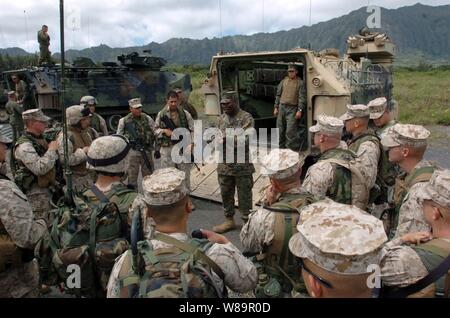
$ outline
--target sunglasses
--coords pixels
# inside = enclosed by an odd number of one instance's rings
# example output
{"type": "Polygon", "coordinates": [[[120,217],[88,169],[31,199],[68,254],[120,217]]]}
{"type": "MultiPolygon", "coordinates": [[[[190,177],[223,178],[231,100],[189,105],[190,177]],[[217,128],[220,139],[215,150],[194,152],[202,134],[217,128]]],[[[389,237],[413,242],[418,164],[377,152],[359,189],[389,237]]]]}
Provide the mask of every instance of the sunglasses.
{"type": "Polygon", "coordinates": [[[332,284],[327,281],[321,277],[314,273],[309,269],[306,267],[302,259],[300,257],[299,260],[299,264],[302,270],[304,270],[318,281],[327,288],[333,289],[331,288],[333,288],[332,284]]]}

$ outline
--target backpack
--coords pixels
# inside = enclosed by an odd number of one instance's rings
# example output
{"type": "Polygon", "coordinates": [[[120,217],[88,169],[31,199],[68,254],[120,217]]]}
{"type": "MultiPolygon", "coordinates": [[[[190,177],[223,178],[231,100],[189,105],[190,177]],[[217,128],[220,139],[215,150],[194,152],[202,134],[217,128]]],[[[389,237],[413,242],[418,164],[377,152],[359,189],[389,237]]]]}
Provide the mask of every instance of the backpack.
{"type": "Polygon", "coordinates": [[[128,289],[130,297],[143,298],[222,298],[227,296],[226,286],[221,290],[216,284],[212,276],[214,271],[223,282],[224,275],[220,267],[204,254],[214,243],[204,239],[191,239],[187,242],[180,241],[170,236],[157,232],[153,238],[172,246],[154,250],[151,243],[146,240],[135,243],[135,222],[138,218],[134,216],[132,228],[132,248],[127,253],[131,254],[131,263],[128,276],[120,277],[120,287],[128,289]]]}
{"type": "Polygon", "coordinates": [[[81,287],[72,289],[67,288],[67,293],[79,296],[96,297],[104,296],[109,277],[116,258],[130,248],[128,243],[124,236],[121,217],[116,203],[101,201],[97,206],[84,201],[82,197],[74,197],[75,207],[69,207],[61,204],[55,212],[55,218],[49,234],[42,241],[38,247],[36,252],[41,260],[41,269],[44,274],[44,280],[52,284],[60,282],[65,283],[72,273],[68,267],[72,265],[78,265],[81,273],[81,287]]]}

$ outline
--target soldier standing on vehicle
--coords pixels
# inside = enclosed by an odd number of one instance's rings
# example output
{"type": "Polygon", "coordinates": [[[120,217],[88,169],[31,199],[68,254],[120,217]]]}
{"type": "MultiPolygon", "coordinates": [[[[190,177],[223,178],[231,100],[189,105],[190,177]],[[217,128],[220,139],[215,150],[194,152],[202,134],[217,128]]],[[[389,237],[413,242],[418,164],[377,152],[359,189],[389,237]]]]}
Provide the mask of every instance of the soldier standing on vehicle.
{"type": "MultiPolygon", "coordinates": [[[[82,191],[86,188],[90,188],[95,180],[95,173],[88,170],[86,164],[88,151],[92,142],[92,139],[88,131],[91,115],[89,109],[79,105],[75,105],[66,109],[66,116],[68,131],[67,130],[68,138],[68,164],[72,173],[73,189],[76,194],[82,191]]],[[[63,136],[61,132],[58,136],[58,140],[60,144],[58,150],[61,162],[64,163],[65,159],[63,136]]]]}
{"type": "Polygon", "coordinates": [[[105,119],[102,116],[95,112],[96,111],[96,107],[98,103],[96,98],[92,96],[83,96],[80,101],[80,105],[84,107],[88,107],[92,115],[91,120],[91,126],[97,133],[99,137],[104,136],[108,136],[108,131],[105,119]]]}
{"type": "Polygon", "coordinates": [[[48,65],[52,64],[51,57],[51,52],[49,51],[50,41],[50,37],[48,33],[48,26],[44,25],[43,25],[41,30],[38,31],[37,39],[39,44],[40,55],[39,60],[39,65],[48,64],[48,65]]]}
{"type": "Polygon", "coordinates": [[[369,278],[373,273],[372,267],[380,264],[382,247],[387,238],[381,221],[356,207],[329,201],[326,205],[321,202],[312,204],[302,210],[301,221],[297,226],[298,232],[289,240],[289,250],[298,258],[301,274],[310,296],[314,298],[368,298],[372,296],[375,282],[369,278]],[[367,282],[373,283],[373,287],[367,282]]]}
{"type": "Polygon", "coordinates": [[[167,95],[167,99],[166,104],[163,109],[159,112],[156,118],[156,125],[157,129],[156,133],[157,137],[157,143],[160,147],[161,161],[161,168],[174,167],[184,172],[186,177],[186,184],[191,191],[190,174],[192,168],[191,157],[190,155],[194,149],[192,144],[193,140],[194,122],[190,113],[179,106],[178,94],[174,91],[170,91],[167,95]],[[182,140],[174,140],[171,139],[173,131],[178,128],[185,128],[190,134],[191,145],[187,147],[185,156],[186,155],[189,162],[183,163],[175,163],[172,157],[172,150],[175,144],[182,140]]]}
{"type": "Polygon", "coordinates": [[[186,231],[191,210],[189,200],[189,191],[186,186],[184,172],[173,168],[158,169],[151,175],[145,177],[142,184],[148,217],[154,219],[154,229],[149,237],[137,245],[137,255],[133,255],[132,250],[127,251],[117,259],[110,277],[107,290],[107,298],[131,298],[135,297],[152,298],[162,297],[167,298],[183,297],[194,298],[207,298],[226,297],[225,286],[236,292],[246,292],[256,287],[257,271],[254,265],[224,236],[205,230],[198,231],[203,238],[190,238],[186,231]],[[143,265],[143,271],[137,271],[134,260],[143,265]],[[169,269],[180,275],[171,275],[169,269]]]}
{"type": "Polygon", "coordinates": [[[295,227],[300,216],[300,209],[320,199],[302,190],[300,179],[304,158],[297,153],[289,149],[275,149],[261,159],[261,174],[269,176],[271,185],[267,188],[265,196],[262,200],[263,206],[249,215],[249,220],[243,227],[240,234],[240,238],[245,252],[257,255],[257,261],[263,265],[265,275],[267,275],[269,280],[274,280],[272,288],[279,291],[280,295],[270,295],[273,290],[269,290],[265,296],[280,297],[282,293],[289,295],[292,290],[299,291],[301,285],[298,281],[298,269],[288,247],[288,242],[292,235],[296,233],[295,227]]]}
{"type": "MultiPolygon", "coordinates": [[[[357,156],[356,164],[360,171],[366,181],[366,186],[369,191],[375,186],[378,171],[378,167],[380,156],[380,141],[378,137],[368,129],[370,118],[369,108],[365,105],[347,105],[347,112],[339,118],[344,121],[347,132],[351,134],[352,138],[348,143],[349,150],[353,151],[357,156]]],[[[378,189],[373,189],[373,193],[378,192],[378,189]]]]}
{"type": "Polygon", "coordinates": [[[57,150],[59,146],[59,142],[55,141],[48,143],[43,136],[43,134],[47,127],[50,118],[44,115],[40,109],[34,109],[23,112],[22,117],[25,123],[26,130],[17,140],[13,150],[16,167],[15,177],[15,182],[27,196],[30,203],[33,208],[36,218],[44,218],[49,225],[51,221],[49,213],[51,208],[50,202],[51,192],[50,188],[56,185],[56,162],[58,158],[57,150]]]}
{"type": "Polygon", "coordinates": [[[427,142],[430,132],[422,126],[418,125],[404,124],[396,124],[383,135],[381,142],[384,147],[389,149],[389,161],[398,164],[402,170],[406,173],[398,177],[395,184],[394,200],[395,206],[395,211],[391,214],[390,237],[398,238],[407,233],[414,232],[429,231],[430,227],[424,218],[422,211],[422,202],[420,198],[420,194],[424,186],[430,179],[436,167],[433,163],[423,160],[424,155],[427,148],[427,142]]]}
{"type": "MultiPolygon", "coordinates": [[[[45,233],[47,228],[46,221],[42,219],[35,219],[35,215],[26,197],[18,187],[4,175],[0,174],[0,287],[0,298],[30,298],[39,296],[39,266],[34,257],[33,249],[35,245],[45,233]]],[[[4,162],[6,158],[6,145],[13,142],[0,134],[0,163],[4,162]]]]}
{"type": "Polygon", "coordinates": [[[274,116],[277,116],[277,127],[279,130],[279,148],[288,148],[295,151],[304,150],[308,144],[306,126],[306,94],[303,81],[298,76],[298,71],[295,64],[288,64],[288,77],[282,80],[278,86],[274,107],[274,116]]]}
{"type": "Polygon", "coordinates": [[[117,132],[117,134],[126,136],[132,146],[129,156],[128,181],[128,184],[137,188],[137,182],[140,168],[143,177],[151,174],[154,170],[153,155],[153,151],[155,147],[155,136],[156,128],[154,120],[148,115],[142,112],[142,104],[140,98],[136,98],[129,101],[129,107],[130,113],[119,121],[117,132]]]}
{"type": "Polygon", "coordinates": [[[17,74],[13,74],[11,78],[13,82],[15,85],[15,90],[17,98],[17,103],[21,104],[23,108],[24,111],[29,110],[31,106],[31,94],[29,88],[29,87],[25,81],[20,79],[19,78],[17,74]]]}
{"type": "Polygon", "coordinates": [[[353,174],[357,174],[356,168],[352,170],[350,162],[356,158],[355,154],[347,149],[343,149],[341,145],[341,141],[344,124],[341,119],[320,114],[317,124],[309,129],[314,135],[314,145],[320,149],[321,155],[318,161],[308,169],[306,176],[303,182],[303,189],[310,193],[328,197],[337,202],[347,204],[353,204],[365,208],[368,193],[365,189],[365,181],[363,177],[357,178],[353,178],[353,174]],[[354,184],[355,180],[359,180],[360,184],[354,184]]]}
{"type": "Polygon", "coordinates": [[[190,113],[191,117],[195,120],[199,119],[198,118],[198,114],[197,111],[193,105],[189,103],[184,94],[183,90],[180,88],[176,88],[174,91],[177,93],[179,101],[179,106],[184,110],[185,110],[190,113]]]}
{"type": "Polygon", "coordinates": [[[213,227],[213,232],[222,233],[235,229],[236,225],[234,221],[235,207],[235,201],[234,197],[237,188],[239,206],[239,210],[243,221],[247,222],[253,202],[252,202],[253,174],[256,171],[252,162],[251,164],[250,157],[249,136],[246,135],[246,131],[254,128],[254,120],[250,114],[240,109],[237,103],[238,99],[237,92],[233,91],[224,93],[220,102],[224,113],[219,118],[218,127],[222,134],[222,140],[218,141],[221,144],[223,152],[223,162],[218,164],[217,172],[225,215],[225,221],[221,224],[213,227]],[[238,162],[238,151],[245,151],[245,162],[238,162]],[[245,142],[245,149],[238,149],[238,138],[244,138],[245,142]],[[233,158],[226,157],[228,152],[233,153],[233,158]],[[239,130],[243,130],[243,135],[239,135],[239,130]],[[233,151],[229,151],[229,146],[233,146],[233,151]]]}
{"type": "Polygon", "coordinates": [[[17,99],[15,91],[9,91],[8,94],[8,101],[5,107],[6,111],[9,116],[9,122],[13,129],[13,139],[15,143],[16,139],[20,136],[24,129],[24,125],[22,117],[23,110],[23,106],[17,103],[17,99]]]}

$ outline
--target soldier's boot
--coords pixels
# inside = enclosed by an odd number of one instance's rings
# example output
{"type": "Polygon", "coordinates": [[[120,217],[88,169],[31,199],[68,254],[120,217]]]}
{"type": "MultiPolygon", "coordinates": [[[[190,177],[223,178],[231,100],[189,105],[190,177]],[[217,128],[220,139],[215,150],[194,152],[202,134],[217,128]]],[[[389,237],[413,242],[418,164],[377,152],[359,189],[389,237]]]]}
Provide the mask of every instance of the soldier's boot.
{"type": "Polygon", "coordinates": [[[220,234],[230,231],[236,228],[236,225],[233,217],[226,217],[225,221],[221,224],[213,227],[213,231],[220,234]]]}

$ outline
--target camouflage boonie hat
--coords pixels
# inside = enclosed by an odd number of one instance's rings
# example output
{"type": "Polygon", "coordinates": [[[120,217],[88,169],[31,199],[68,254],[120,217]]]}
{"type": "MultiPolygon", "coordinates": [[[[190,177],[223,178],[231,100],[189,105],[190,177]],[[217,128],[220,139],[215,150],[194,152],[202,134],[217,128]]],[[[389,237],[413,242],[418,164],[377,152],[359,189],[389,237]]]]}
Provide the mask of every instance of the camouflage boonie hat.
{"type": "Polygon", "coordinates": [[[450,170],[436,170],[433,174],[429,182],[425,184],[424,190],[419,193],[419,197],[423,200],[430,200],[440,205],[445,208],[450,208],[450,170]]]}
{"type": "Polygon", "coordinates": [[[92,116],[89,109],[84,107],[85,106],[77,105],[73,105],[75,106],[71,106],[66,109],[66,117],[68,125],[75,125],[79,123],[81,119],[92,116]]]}
{"type": "Polygon", "coordinates": [[[98,103],[96,98],[92,96],[83,96],[80,100],[80,104],[81,106],[90,105],[97,105],[98,103]]]}
{"type": "Polygon", "coordinates": [[[261,174],[268,176],[271,178],[280,180],[288,178],[297,173],[302,166],[304,162],[304,157],[297,152],[293,151],[289,149],[273,149],[268,155],[264,156],[261,160],[261,174]]]}
{"type": "Polygon", "coordinates": [[[368,106],[362,104],[359,104],[355,105],[347,105],[347,112],[339,118],[344,122],[355,118],[360,118],[369,117],[369,115],[370,115],[368,106]]]}
{"type": "Polygon", "coordinates": [[[120,135],[112,135],[108,136],[100,137],[93,141],[87,154],[87,168],[92,170],[113,173],[121,173],[128,170],[128,158],[127,156],[131,147],[127,138],[120,135]]]}
{"type": "Polygon", "coordinates": [[[235,91],[229,91],[224,93],[223,93],[221,97],[220,103],[228,103],[232,101],[237,99],[237,92],[235,91]]]}
{"type": "Polygon", "coordinates": [[[166,168],[157,170],[151,175],[145,177],[142,184],[144,195],[144,201],[148,204],[154,206],[166,206],[177,202],[184,198],[188,193],[188,189],[185,180],[185,173],[175,168],[166,168]]]}
{"type": "Polygon", "coordinates": [[[368,103],[368,105],[370,113],[370,119],[379,119],[385,113],[387,106],[387,100],[385,97],[381,97],[373,100],[368,103]]]}
{"type": "Polygon", "coordinates": [[[427,139],[430,135],[430,132],[421,125],[403,124],[395,124],[382,136],[381,143],[385,148],[391,148],[399,146],[414,147],[419,147],[427,145],[427,139]]]}
{"type": "Polygon", "coordinates": [[[315,133],[321,132],[327,134],[342,134],[344,126],[344,124],[342,120],[338,118],[330,116],[323,115],[319,115],[316,125],[310,127],[309,130],[310,132],[315,133]]]}
{"type": "Polygon", "coordinates": [[[1,132],[0,130],[0,143],[6,144],[10,144],[12,143],[12,139],[8,138],[10,137],[4,136],[1,132]]]}
{"type": "Polygon", "coordinates": [[[136,98],[129,100],[129,104],[130,108],[134,108],[135,109],[140,108],[144,107],[143,106],[141,102],[141,99],[139,98],[136,98]]]}
{"type": "Polygon", "coordinates": [[[299,223],[297,227],[298,231],[289,241],[290,251],[299,258],[306,258],[318,266],[328,271],[340,274],[360,274],[367,273],[368,265],[379,264],[381,255],[381,248],[387,240],[382,221],[354,206],[334,203],[316,207],[316,211],[303,223],[299,223]]]}
{"type": "Polygon", "coordinates": [[[51,118],[45,115],[44,114],[41,109],[29,109],[31,110],[24,111],[22,114],[22,119],[25,120],[34,120],[42,122],[47,122],[51,120],[51,118]]]}

